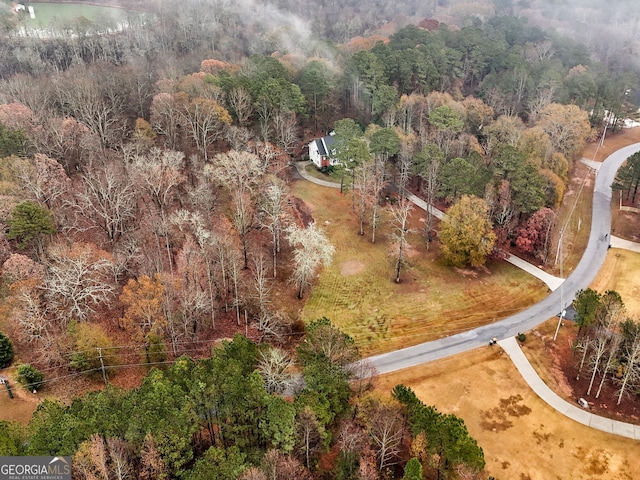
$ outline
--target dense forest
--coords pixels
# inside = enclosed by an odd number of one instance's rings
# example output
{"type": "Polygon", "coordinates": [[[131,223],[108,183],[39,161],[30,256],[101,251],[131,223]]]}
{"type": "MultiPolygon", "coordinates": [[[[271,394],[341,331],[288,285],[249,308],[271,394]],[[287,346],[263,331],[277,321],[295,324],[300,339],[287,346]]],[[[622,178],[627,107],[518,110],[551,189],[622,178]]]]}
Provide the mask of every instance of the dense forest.
{"type": "Polygon", "coordinates": [[[448,210],[451,221],[437,231],[430,217],[423,231],[425,244],[438,237],[447,264],[477,266],[513,247],[546,263],[557,237],[554,209],[561,203],[574,164],[586,141],[598,139],[605,128],[616,130],[635,109],[639,67],[629,60],[637,45],[638,26],[629,24],[635,4],[623,1],[616,16],[622,28],[606,42],[594,41],[610,27],[591,25],[592,41],[570,28],[567,11],[610,25],[611,11],[563,8],[505,0],[493,2],[319,2],[127,1],[129,29],[104,35],[110,20],[75,19],[49,37],[18,34],[19,14],[0,2],[0,250],[2,310],[0,318],[0,367],[19,354],[18,378],[30,389],[47,388],[61,379],[84,376],[109,383],[110,374],[129,366],[150,368],[140,387],[126,391],[110,386],[67,403],[43,401],[26,432],[12,424],[0,423],[0,454],[73,454],[77,478],[340,478],[487,478],[482,452],[459,419],[426,406],[401,385],[387,399],[368,392],[372,373],[360,359],[353,340],[322,319],[304,326],[290,305],[305,298],[321,265],[330,262],[334,248],[290,190],[291,162],[304,158],[307,141],[334,132],[339,165],[327,172],[351,187],[360,232],[375,241],[382,208],[388,209],[399,248],[394,268],[399,282],[408,208],[403,192],[411,191],[448,210]],[[242,333],[212,348],[225,324],[242,333]],[[450,225],[471,226],[468,238],[450,225]]]}

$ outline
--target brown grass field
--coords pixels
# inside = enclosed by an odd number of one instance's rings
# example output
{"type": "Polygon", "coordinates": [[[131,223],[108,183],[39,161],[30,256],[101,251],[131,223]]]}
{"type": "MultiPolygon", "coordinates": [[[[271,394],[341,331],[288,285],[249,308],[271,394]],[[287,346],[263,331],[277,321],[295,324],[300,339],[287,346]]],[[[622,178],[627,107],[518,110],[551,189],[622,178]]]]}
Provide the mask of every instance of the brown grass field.
{"type": "Polygon", "coordinates": [[[639,442],[598,431],[569,420],[542,401],[526,384],[506,354],[501,354],[499,348],[484,347],[470,352],[417,367],[385,375],[379,379],[378,388],[388,392],[399,382],[412,388],[424,403],[435,406],[444,413],[452,413],[464,419],[470,433],[484,450],[487,471],[498,480],[632,480],[637,479],[640,468],[639,442]]]}

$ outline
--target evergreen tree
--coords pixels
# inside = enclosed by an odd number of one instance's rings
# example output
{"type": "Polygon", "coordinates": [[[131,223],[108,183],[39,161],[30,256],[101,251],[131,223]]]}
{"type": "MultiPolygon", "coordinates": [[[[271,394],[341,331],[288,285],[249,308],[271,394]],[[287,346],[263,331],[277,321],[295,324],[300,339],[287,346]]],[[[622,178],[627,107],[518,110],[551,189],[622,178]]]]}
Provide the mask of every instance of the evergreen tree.
{"type": "Polygon", "coordinates": [[[30,241],[38,237],[42,234],[51,234],[55,233],[55,227],[53,215],[49,210],[31,201],[26,201],[17,205],[13,210],[8,220],[9,230],[7,234],[7,239],[15,239],[19,242],[18,247],[22,249],[26,247],[30,241]]]}
{"type": "Polygon", "coordinates": [[[0,332],[0,368],[4,368],[8,366],[11,362],[14,356],[12,343],[8,337],[4,333],[0,332]]]}

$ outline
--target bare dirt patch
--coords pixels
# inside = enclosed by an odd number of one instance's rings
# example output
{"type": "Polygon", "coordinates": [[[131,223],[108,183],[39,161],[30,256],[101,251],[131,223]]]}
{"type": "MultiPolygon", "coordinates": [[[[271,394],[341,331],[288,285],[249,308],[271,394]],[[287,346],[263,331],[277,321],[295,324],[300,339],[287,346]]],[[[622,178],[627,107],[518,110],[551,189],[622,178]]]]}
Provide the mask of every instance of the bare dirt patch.
{"type": "Polygon", "coordinates": [[[477,278],[478,276],[478,271],[470,269],[455,267],[454,270],[460,274],[465,277],[477,278]]]}
{"type": "Polygon", "coordinates": [[[347,276],[354,275],[362,272],[366,267],[365,263],[357,260],[351,260],[342,263],[340,267],[340,271],[342,275],[347,276]]]}
{"type": "Polygon", "coordinates": [[[13,399],[11,399],[5,385],[0,385],[0,420],[11,421],[15,421],[25,425],[29,422],[41,399],[41,395],[32,393],[18,385],[10,371],[4,369],[3,376],[9,377],[9,382],[13,399]]]}
{"type": "Polygon", "coordinates": [[[560,396],[568,402],[575,403],[579,397],[588,400],[590,412],[605,417],[640,425],[640,399],[637,395],[625,397],[619,406],[617,403],[616,386],[610,382],[606,382],[598,399],[594,397],[601,377],[597,375],[595,385],[590,396],[586,395],[591,379],[590,373],[585,369],[578,375],[580,357],[572,348],[576,334],[576,328],[573,322],[566,321],[559,331],[557,339],[553,342],[553,337],[557,324],[557,319],[553,318],[544,323],[534,330],[523,346],[523,351],[542,379],[560,396]]]}

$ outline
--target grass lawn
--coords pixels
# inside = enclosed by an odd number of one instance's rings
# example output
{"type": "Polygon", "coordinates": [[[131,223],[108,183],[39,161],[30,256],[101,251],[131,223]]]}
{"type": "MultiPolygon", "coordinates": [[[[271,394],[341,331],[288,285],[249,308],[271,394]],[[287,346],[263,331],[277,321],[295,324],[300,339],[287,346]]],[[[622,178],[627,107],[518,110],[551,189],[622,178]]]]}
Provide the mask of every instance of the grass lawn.
{"type": "Polygon", "coordinates": [[[105,23],[105,19],[117,22],[125,20],[127,14],[125,10],[117,8],[83,4],[62,4],[40,3],[30,2],[25,5],[34,7],[35,18],[31,19],[28,13],[23,14],[24,19],[23,24],[28,28],[44,28],[54,25],[60,25],[65,22],[71,22],[79,17],[83,17],[93,22],[105,23]]]}
{"type": "Polygon", "coordinates": [[[342,330],[354,337],[362,353],[366,356],[412,345],[471,329],[508,316],[542,299],[549,291],[543,283],[505,262],[494,262],[481,269],[456,269],[442,265],[436,241],[428,250],[419,232],[423,223],[423,212],[418,209],[413,210],[412,228],[417,232],[409,235],[408,266],[403,270],[401,284],[393,282],[393,261],[390,255],[389,226],[383,224],[377,233],[375,245],[370,242],[370,229],[366,229],[365,236],[358,236],[357,218],[351,211],[351,193],[341,195],[338,190],[318,186],[306,181],[296,181],[293,186],[295,195],[303,199],[311,209],[316,222],[327,234],[336,250],[332,265],[323,269],[301,313],[302,320],[308,321],[324,316],[330,318],[342,330]]]}
{"type": "Polygon", "coordinates": [[[632,318],[640,319],[640,280],[637,273],[640,272],[640,254],[626,250],[616,249],[610,249],[604,264],[596,279],[595,278],[590,287],[602,293],[608,290],[614,290],[620,294],[625,304],[628,313],[632,318]]]}

